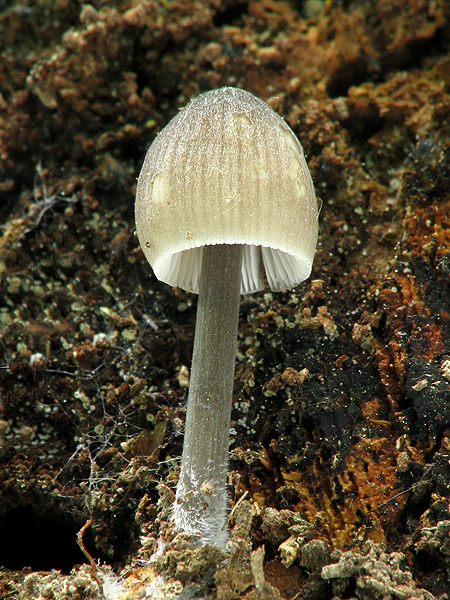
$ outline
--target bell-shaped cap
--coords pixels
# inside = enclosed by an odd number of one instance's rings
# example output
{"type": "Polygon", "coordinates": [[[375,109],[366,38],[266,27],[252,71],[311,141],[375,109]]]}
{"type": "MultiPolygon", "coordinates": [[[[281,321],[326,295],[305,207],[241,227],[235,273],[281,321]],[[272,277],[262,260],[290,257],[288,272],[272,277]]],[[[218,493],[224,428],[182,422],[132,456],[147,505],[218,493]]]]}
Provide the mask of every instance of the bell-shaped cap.
{"type": "Polygon", "coordinates": [[[264,289],[268,283],[272,290],[279,291],[293,287],[310,276],[317,241],[318,227],[318,210],[313,184],[300,143],[286,122],[264,102],[247,91],[228,87],[202,94],[193,100],[171,120],[155,139],[148,151],[138,180],[135,210],[137,233],[142,248],[158,279],[185,290],[198,293],[203,246],[220,244],[244,244],[241,293],[250,293],[264,289]]]}

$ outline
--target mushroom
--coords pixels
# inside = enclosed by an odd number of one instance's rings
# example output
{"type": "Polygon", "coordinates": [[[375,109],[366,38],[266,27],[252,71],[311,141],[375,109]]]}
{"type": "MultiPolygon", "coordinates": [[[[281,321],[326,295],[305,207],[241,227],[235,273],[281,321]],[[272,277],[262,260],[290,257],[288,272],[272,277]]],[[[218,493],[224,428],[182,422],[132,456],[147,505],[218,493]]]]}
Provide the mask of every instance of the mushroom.
{"type": "Polygon", "coordinates": [[[169,284],[199,294],[181,468],[174,507],[174,520],[177,528],[199,536],[200,541],[225,546],[228,534],[226,525],[229,507],[227,484],[229,439],[238,325],[240,295],[260,291],[268,285],[275,292],[293,287],[310,276],[317,241],[318,211],[314,188],[301,145],[286,122],[264,102],[247,91],[229,87],[203,93],[193,100],[168,123],[149,148],[138,180],[135,209],[137,233],[141,247],[157,278],[169,284]]]}

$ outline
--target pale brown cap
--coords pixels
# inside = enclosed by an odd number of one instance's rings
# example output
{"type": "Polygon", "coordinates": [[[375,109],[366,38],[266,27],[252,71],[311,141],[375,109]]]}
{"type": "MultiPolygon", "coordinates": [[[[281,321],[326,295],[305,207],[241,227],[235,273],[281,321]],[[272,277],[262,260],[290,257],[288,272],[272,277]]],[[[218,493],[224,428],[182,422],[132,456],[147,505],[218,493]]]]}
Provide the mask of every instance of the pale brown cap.
{"type": "Polygon", "coordinates": [[[241,293],[249,293],[264,289],[267,283],[273,291],[279,291],[293,287],[310,276],[317,241],[318,223],[318,209],[313,185],[301,145],[286,122],[264,102],[247,91],[228,87],[202,94],[193,100],[171,120],[155,139],[148,151],[138,180],[135,209],[137,233],[142,248],[158,279],[177,287],[198,293],[203,245],[244,244],[241,293]]]}

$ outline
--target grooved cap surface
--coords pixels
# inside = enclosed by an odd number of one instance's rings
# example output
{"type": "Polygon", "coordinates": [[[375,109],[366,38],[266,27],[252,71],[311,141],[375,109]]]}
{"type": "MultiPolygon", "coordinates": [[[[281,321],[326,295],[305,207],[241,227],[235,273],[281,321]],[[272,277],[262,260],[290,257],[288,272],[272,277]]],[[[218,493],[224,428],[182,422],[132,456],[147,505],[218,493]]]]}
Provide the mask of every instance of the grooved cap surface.
{"type": "Polygon", "coordinates": [[[264,102],[247,91],[228,87],[208,92],[197,97],[175,116],[159,134],[149,148],[138,180],[135,209],[137,233],[142,248],[158,279],[177,287],[197,293],[203,246],[217,244],[244,244],[241,292],[248,293],[264,289],[267,283],[273,291],[279,291],[293,287],[310,276],[317,241],[318,211],[314,188],[301,145],[285,121],[264,102]]]}

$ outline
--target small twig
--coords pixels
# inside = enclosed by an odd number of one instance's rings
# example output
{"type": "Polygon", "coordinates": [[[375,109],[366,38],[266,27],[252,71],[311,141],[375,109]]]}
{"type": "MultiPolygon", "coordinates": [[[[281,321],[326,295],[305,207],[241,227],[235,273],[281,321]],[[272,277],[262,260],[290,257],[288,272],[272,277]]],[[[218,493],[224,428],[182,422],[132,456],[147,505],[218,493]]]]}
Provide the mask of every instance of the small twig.
{"type": "Polygon", "coordinates": [[[78,545],[86,558],[89,562],[92,568],[92,575],[98,586],[102,598],[105,598],[103,591],[103,587],[97,574],[97,567],[95,562],[93,558],[87,550],[84,544],[83,539],[83,535],[86,530],[91,524],[91,519],[88,519],[78,532],[77,535],[77,541],[78,545]]]}
{"type": "Polygon", "coordinates": [[[247,490],[239,499],[230,512],[227,519],[224,524],[221,530],[219,535],[222,534],[225,529],[225,528],[231,520],[237,508],[245,498],[250,494],[247,490]]]}

